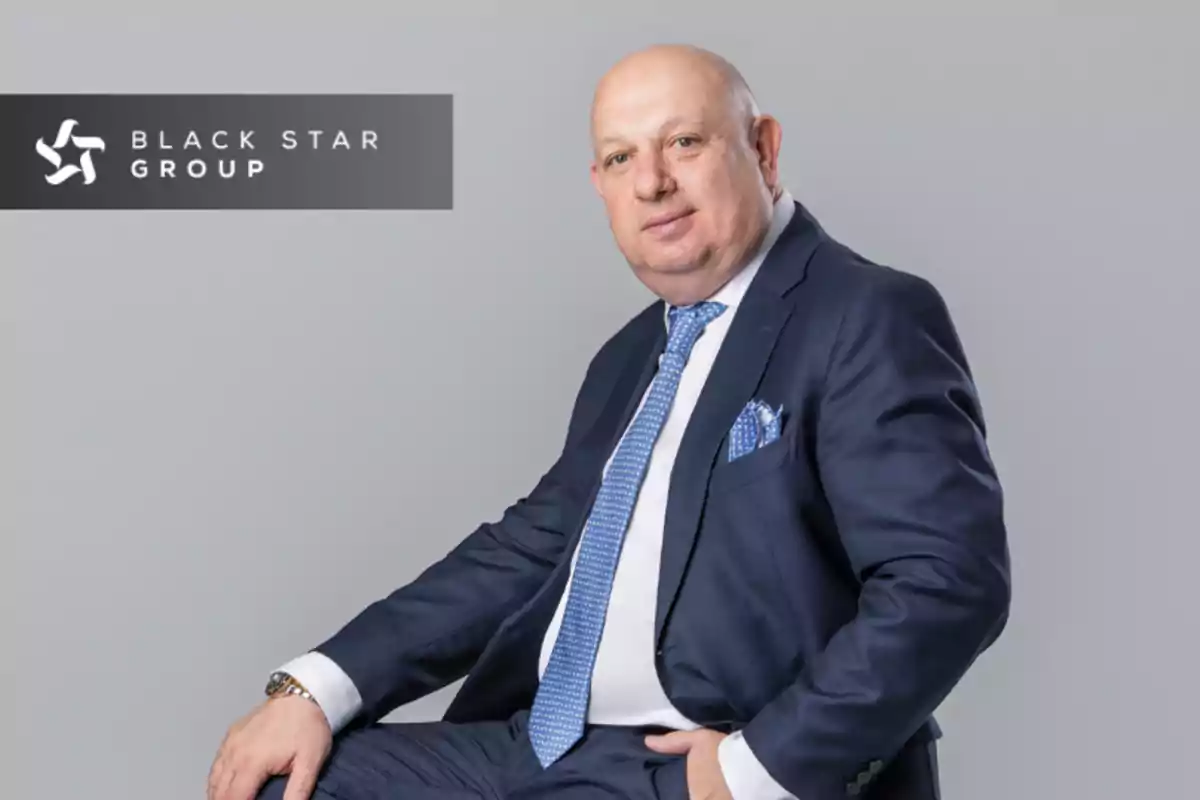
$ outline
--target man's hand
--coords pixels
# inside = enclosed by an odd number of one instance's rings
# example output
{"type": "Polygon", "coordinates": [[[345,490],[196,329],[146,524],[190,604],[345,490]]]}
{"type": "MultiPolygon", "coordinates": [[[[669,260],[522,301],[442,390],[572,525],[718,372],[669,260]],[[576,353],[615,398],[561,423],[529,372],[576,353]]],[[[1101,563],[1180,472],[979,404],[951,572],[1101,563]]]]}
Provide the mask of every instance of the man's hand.
{"type": "Polygon", "coordinates": [[[676,731],[663,735],[646,736],[645,742],[650,749],[663,753],[687,755],[686,768],[688,792],[690,800],[732,800],[732,796],[723,776],[718,759],[718,746],[727,734],[707,729],[700,729],[692,731],[676,731]]]}
{"type": "Polygon", "coordinates": [[[332,747],[332,734],[328,723],[320,708],[310,700],[296,696],[282,696],[267,700],[253,711],[230,727],[209,773],[207,800],[253,800],[267,779],[274,775],[290,774],[283,800],[308,800],[315,786],[318,774],[332,747]]]}

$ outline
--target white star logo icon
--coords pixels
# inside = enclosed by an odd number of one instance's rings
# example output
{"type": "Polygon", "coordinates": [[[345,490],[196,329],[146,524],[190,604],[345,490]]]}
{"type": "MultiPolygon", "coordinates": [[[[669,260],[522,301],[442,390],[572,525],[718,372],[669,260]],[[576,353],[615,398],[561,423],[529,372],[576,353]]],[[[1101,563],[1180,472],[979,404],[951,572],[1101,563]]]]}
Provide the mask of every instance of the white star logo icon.
{"type": "Polygon", "coordinates": [[[97,178],[91,155],[92,150],[104,151],[106,143],[98,136],[72,136],[72,131],[79,123],[73,119],[66,119],[61,124],[54,142],[52,146],[47,146],[42,138],[38,139],[35,146],[36,152],[53,165],[56,171],[44,177],[50,185],[59,185],[75,174],[83,173],[85,185],[93,183],[97,178]],[[77,148],[83,150],[78,166],[71,164],[63,166],[63,159],[59,152],[69,140],[77,148]]]}

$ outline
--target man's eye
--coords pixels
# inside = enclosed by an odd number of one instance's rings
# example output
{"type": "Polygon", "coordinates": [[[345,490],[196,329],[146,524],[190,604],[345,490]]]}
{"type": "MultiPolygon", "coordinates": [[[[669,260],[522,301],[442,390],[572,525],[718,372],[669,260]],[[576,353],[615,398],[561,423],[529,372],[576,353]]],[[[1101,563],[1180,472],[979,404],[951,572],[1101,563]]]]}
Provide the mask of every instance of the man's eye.
{"type": "Polygon", "coordinates": [[[688,136],[680,136],[676,141],[676,143],[685,146],[696,143],[697,141],[696,137],[688,136]]]}
{"type": "Polygon", "coordinates": [[[627,154],[619,153],[609,157],[609,164],[612,165],[623,163],[623,159],[627,159],[627,154]]]}

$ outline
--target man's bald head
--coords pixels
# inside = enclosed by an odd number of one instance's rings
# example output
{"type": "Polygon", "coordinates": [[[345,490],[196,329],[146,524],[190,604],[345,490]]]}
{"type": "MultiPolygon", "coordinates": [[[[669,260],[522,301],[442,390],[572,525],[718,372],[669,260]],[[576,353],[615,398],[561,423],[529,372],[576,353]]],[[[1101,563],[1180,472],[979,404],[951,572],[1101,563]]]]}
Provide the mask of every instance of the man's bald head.
{"type": "Polygon", "coordinates": [[[593,181],[605,204],[616,241],[639,278],[653,291],[676,305],[705,299],[745,265],[768,226],[773,202],[779,191],[776,164],[780,138],[778,122],[760,114],[752,92],[740,72],[723,57],[691,45],[655,45],[622,58],[598,82],[592,104],[593,181]]]}
{"type": "Polygon", "coordinates": [[[740,125],[748,125],[759,112],[756,100],[747,82],[737,68],[723,57],[706,49],[686,44],[658,44],[630,54],[618,61],[597,83],[592,106],[592,124],[594,137],[597,112],[602,107],[607,94],[621,92],[630,81],[636,83],[645,79],[648,74],[670,70],[683,70],[696,78],[698,83],[706,85],[713,96],[724,99],[731,122],[740,125]]]}

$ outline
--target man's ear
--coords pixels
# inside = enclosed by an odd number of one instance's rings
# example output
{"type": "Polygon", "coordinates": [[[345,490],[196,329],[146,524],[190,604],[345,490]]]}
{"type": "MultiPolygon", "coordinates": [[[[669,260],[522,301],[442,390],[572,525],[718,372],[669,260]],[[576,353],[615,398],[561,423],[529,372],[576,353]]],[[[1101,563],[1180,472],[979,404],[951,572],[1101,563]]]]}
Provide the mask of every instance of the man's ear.
{"type": "Polygon", "coordinates": [[[590,165],[590,176],[592,184],[597,193],[603,198],[603,192],[601,188],[598,167],[594,160],[590,165]]]}
{"type": "Polygon", "coordinates": [[[769,115],[762,115],[755,118],[750,131],[750,143],[756,152],[760,170],[767,185],[773,188],[777,186],[779,181],[778,159],[781,145],[782,131],[780,123],[773,117],[769,115]]]}

